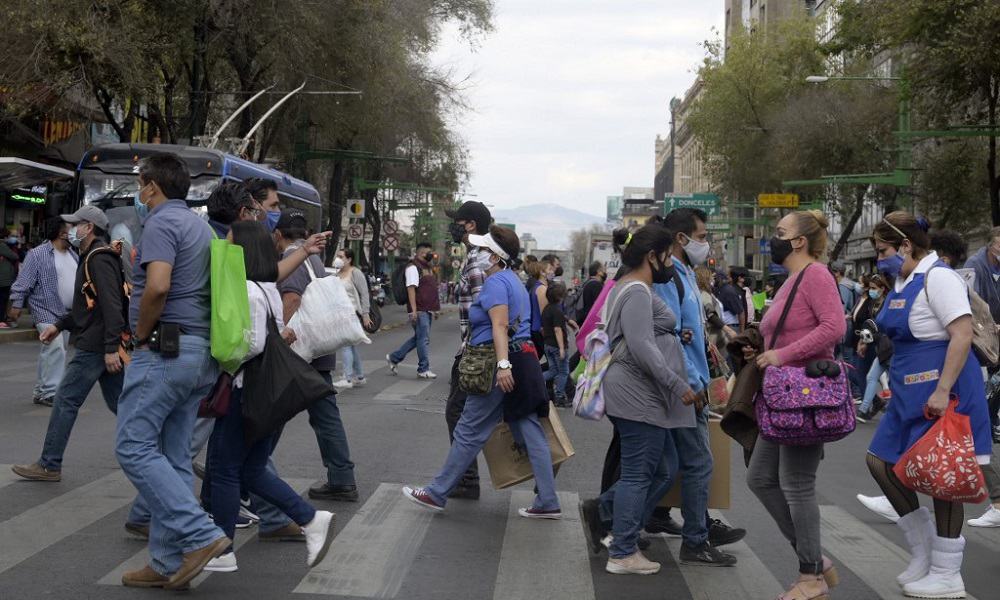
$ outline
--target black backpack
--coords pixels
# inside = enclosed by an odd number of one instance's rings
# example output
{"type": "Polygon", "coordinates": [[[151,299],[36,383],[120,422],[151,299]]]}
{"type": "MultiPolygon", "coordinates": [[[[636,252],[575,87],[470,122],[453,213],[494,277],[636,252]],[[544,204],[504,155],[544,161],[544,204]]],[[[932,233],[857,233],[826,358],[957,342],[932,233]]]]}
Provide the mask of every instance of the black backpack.
{"type": "Polygon", "coordinates": [[[584,305],[584,289],[589,282],[586,282],[574,289],[565,302],[565,315],[567,319],[573,320],[579,322],[586,318],[586,314],[582,314],[584,305]]]}
{"type": "Polygon", "coordinates": [[[407,290],[405,272],[412,262],[408,261],[397,266],[394,270],[391,277],[391,290],[394,301],[399,305],[408,305],[409,302],[407,290]]]}

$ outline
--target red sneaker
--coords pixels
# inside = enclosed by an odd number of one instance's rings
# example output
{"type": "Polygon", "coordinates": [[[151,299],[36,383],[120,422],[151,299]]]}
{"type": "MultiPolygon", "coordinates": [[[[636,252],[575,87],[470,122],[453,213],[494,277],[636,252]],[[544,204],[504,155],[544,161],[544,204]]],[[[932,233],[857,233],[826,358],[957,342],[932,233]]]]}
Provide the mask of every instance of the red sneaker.
{"type": "Polygon", "coordinates": [[[539,519],[561,519],[562,516],[561,509],[547,510],[532,508],[522,508],[518,510],[518,514],[524,518],[539,519]]]}
{"type": "Polygon", "coordinates": [[[433,500],[429,494],[422,488],[412,488],[408,486],[403,486],[402,491],[404,496],[413,502],[425,508],[438,512],[442,512],[444,507],[433,500]]]}

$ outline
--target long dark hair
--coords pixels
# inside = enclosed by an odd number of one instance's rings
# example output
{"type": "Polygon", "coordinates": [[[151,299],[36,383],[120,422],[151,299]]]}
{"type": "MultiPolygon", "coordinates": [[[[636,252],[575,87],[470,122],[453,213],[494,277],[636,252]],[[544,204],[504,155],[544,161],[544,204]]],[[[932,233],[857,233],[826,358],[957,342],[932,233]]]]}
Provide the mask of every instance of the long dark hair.
{"type": "Polygon", "coordinates": [[[276,282],[278,274],[278,263],[279,257],[272,238],[265,224],[255,221],[237,221],[232,223],[231,228],[233,242],[243,248],[247,280],[261,282],[276,282]]]}

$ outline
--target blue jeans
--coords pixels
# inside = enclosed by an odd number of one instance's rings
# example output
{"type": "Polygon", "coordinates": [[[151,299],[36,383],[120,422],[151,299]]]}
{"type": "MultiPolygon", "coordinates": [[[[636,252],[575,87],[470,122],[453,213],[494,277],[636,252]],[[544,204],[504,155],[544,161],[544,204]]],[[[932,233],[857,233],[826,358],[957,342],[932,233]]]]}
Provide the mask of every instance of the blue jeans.
{"type": "MultiPolygon", "coordinates": [[[[51,343],[45,344],[40,344],[39,357],[37,368],[37,380],[33,392],[34,398],[50,398],[54,396],[64,376],[66,365],[66,357],[68,338],[68,332],[62,332],[53,339],[51,343]]],[[[41,334],[50,324],[38,323],[35,328],[41,334]]]]}
{"type": "Polygon", "coordinates": [[[417,320],[410,325],[414,328],[414,335],[405,341],[400,348],[390,354],[390,361],[395,364],[402,362],[413,348],[417,350],[418,358],[418,373],[429,371],[429,350],[430,342],[429,338],[432,316],[430,312],[422,311],[417,313],[417,320]]]}
{"type": "MultiPolygon", "coordinates": [[[[355,485],[354,464],[351,460],[347,437],[336,400],[336,392],[314,403],[308,408],[309,422],[315,434],[323,463],[327,470],[327,482],[332,486],[355,485]]],[[[327,371],[319,371],[328,384],[332,382],[331,373],[327,371]]]]}
{"type": "Polygon", "coordinates": [[[864,393],[863,400],[859,407],[859,412],[867,412],[872,409],[880,378],[885,371],[884,367],[881,365],[880,361],[875,360],[868,371],[864,393]]]}
{"type": "Polygon", "coordinates": [[[273,434],[257,441],[248,447],[245,442],[241,406],[242,390],[233,388],[228,414],[216,419],[213,433],[209,442],[209,469],[212,474],[211,483],[211,503],[215,522],[230,539],[234,539],[236,522],[240,507],[241,487],[265,500],[301,526],[308,524],[315,517],[315,509],[301,498],[291,487],[267,466],[278,434],[273,434]]]}
{"type": "Polygon", "coordinates": [[[705,516],[707,511],[709,492],[709,485],[713,470],[713,462],[709,442],[707,407],[696,415],[697,427],[669,429],[675,445],[679,462],[679,470],[683,483],[681,487],[681,511],[684,521],[682,533],[683,542],[690,547],[698,547],[708,539],[708,529],[705,516]]]}
{"type": "Polygon", "coordinates": [[[137,488],[151,512],[149,547],[152,568],[161,575],[169,576],[178,570],[186,553],[203,548],[224,535],[199,505],[192,491],[193,483],[190,448],[199,401],[213,388],[219,369],[210,354],[208,339],[181,334],[179,357],[165,359],[158,353],[147,350],[137,350],[125,372],[124,385],[118,408],[116,456],[124,472],[137,488]]]}
{"type": "Polygon", "coordinates": [[[354,346],[346,346],[341,349],[341,354],[340,359],[343,366],[343,375],[345,380],[350,381],[359,380],[365,378],[360,350],[360,345],[354,346]]]}
{"type": "Polygon", "coordinates": [[[621,460],[621,477],[599,497],[599,510],[602,521],[611,521],[613,541],[608,554],[614,558],[623,558],[636,552],[639,533],[661,497],[668,491],[672,482],[671,463],[676,464],[676,457],[670,458],[673,448],[669,430],[642,422],[610,417],[620,436],[621,460]]]}
{"type": "Polygon", "coordinates": [[[67,366],[65,375],[56,393],[39,464],[47,469],[60,471],[65,450],[80,408],[95,383],[99,383],[107,406],[112,413],[116,413],[124,377],[122,372],[113,375],[106,370],[103,354],[77,349],[73,357],[67,366]]]}
{"type": "MultiPolygon", "coordinates": [[[[501,420],[503,413],[503,391],[495,385],[488,395],[469,394],[466,399],[465,406],[454,431],[454,438],[444,466],[431,483],[425,489],[437,504],[444,506],[448,495],[461,480],[501,420]]],[[[541,510],[557,510],[560,505],[556,494],[550,449],[538,417],[533,414],[508,424],[515,440],[526,447],[538,490],[532,507],[541,510]]]]}
{"type": "Polygon", "coordinates": [[[545,345],[544,350],[550,368],[544,372],[544,377],[546,381],[554,379],[554,394],[557,399],[566,400],[565,388],[569,373],[568,370],[568,357],[560,358],[558,347],[545,345]]]}

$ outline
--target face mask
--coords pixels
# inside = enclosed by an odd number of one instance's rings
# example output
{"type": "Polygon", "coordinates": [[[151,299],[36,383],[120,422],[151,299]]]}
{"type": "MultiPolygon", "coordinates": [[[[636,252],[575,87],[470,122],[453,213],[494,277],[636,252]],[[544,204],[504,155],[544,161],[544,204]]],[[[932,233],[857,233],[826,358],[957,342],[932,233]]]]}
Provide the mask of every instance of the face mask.
{"type": "Polygon", "coordinates": [[[276,227],[281,215],[281,211],[266,211],[266,223],[268,230],[273,232],[276,228],[276,227]]]}
{"type": "Polygon", "coordinates": [[[793,252],[793,248],[790,240],[773,236],[770,241],[771,254],[772,260],[775,264],[782,265],[785,261],[793,252]]]}
{"type": "Polygon", "coordinates": [[[140,223],[145,220],[149,213],[149,209],[147,204],[143,203],[141,199],[141,193],[143,188],[138,189],[134,196],[134,204],[140,223]]]}
{"type": "Polygon", "coordinates": [[[433,261],[434,255],[433,253],[427,253],[423,256],[424,260],[428,263],[430,263],[433,261]]]}
{"type": "Polygon", "coordinates": [[[904,260],[903,256],[898,253],[890,257],[877,261],[877,269],[879,273],[891,279],[895,279],[899,276],[904,260]]]}
{"type": "Polygon", "coordinates": [[[78,226],[74,225],[69,229],[67,239],[68,241],[73,247],[77,248],[82,244],[82,239],[78,235],[78,226]]]}
{"type": "Polygon", "coordinates": [[[493,266],[491,259],[491,254],[489,250],[485,248],[479,248],[474,258],[475,259],[473,265],[478,269],[485,272],[493,266]]]}
{"type": "Polygon", "coordinates": [[[554,273],[554,277],[560,277],[562,276],[564,272],[562,267],[560,266],[555,269],[554,273]]]}
{"type": "Polygon", "coordinates": [[[9,237],[6,239],[6,243],[10,245],[14,245],[18,243],[18,239],[19,238],[11,236],[13,237],[9,237]]]}
{"type": "Polygon", "coordinates": [[[880,290],[869,289],[868,293],[870,298],[874,300],[874,299],[878,299],[881,295],[881,294],[880,290]]]}
{"type": "Polygon", "coordinates": [[[458,223],[453,222],[449,224],[449,232],[453,241],[456,243],[462,242],[466,234],[465,226],[458,223]]]}
{"type": "Polygon", "coordinates": [[[661,263],[657,257],[655,267],[653,267],[652,274],[652,281],[656,284],[665,284],[671,281],[675,273],[675,269],[672,261],[668,264],[661,263]]]}
{"type": "Polygon", "coordinates": [[[706,262],[711,249],[709,242],[696,240],[689,238],[688,242],[684,247],[685,254],[690,262],[693,266],[701,266],[706,262]]]}
{"type": "Polygon", "coordinates": [[[334,259],[332,266],[336,269],[342,269],[345,265],[345,261],[338,257],[334,259]]]}

